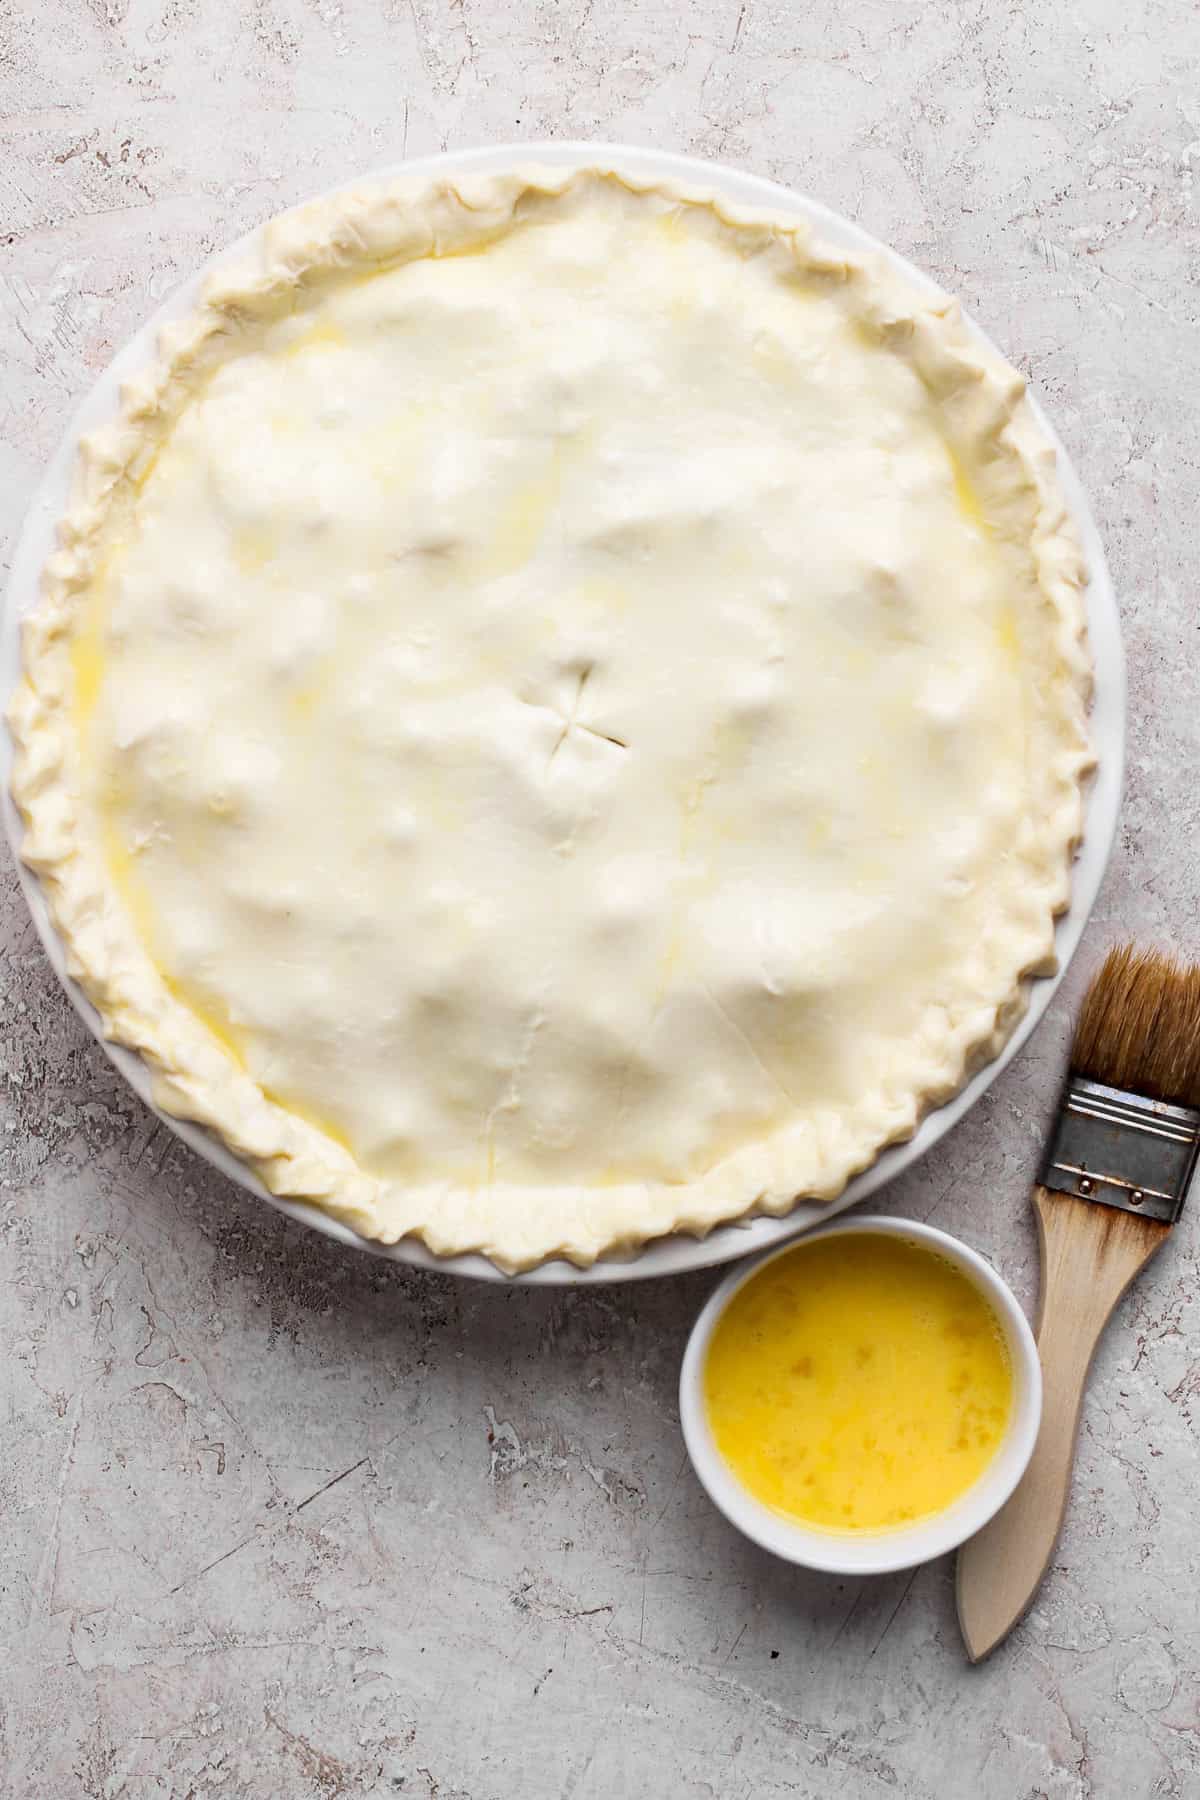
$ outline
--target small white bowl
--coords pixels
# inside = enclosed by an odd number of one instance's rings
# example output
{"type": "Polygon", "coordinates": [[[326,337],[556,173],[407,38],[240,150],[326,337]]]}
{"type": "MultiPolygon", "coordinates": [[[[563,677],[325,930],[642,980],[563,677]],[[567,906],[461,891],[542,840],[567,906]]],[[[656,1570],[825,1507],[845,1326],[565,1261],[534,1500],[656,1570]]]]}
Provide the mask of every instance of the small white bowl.
{"type": "Polygon", "coordinates": [[[681,1423],[687,1450],[700,1481],[719,1510],[751,1540],[784,1559],[816,1570],[859,1575],[876,1574],[916,1566],[954,1549],[982,1528],[1008,1499],[1026,1469],[1036,1443],[1042,1408],[1042,1376],[1036,1346],[1026,1316],[1009,1288],[980,1255],[950,1235],[922,1223],[886,1216],[855,1216],[796,1239],[739,1268],[717,1286],[694,1325],[682,1364],[680,1388],[681,1423]],[[709,1345],[719,1318],[740,1288],[767,1264],[815,1238],[835,1235],[885,1235],[908,1240],[940,1254],[972,1281],[990,1303],[1004,1331],[1013,1373],[1013,1407],[1009,1427],[992,1461],[969,1489],[946,1509],[910,1525],[872,1533],[844,1534],[810,1528],[781,1515],[755,1498],[737,1478],[712,1438],[704,1395],[704,1368],[709,1345]]]}

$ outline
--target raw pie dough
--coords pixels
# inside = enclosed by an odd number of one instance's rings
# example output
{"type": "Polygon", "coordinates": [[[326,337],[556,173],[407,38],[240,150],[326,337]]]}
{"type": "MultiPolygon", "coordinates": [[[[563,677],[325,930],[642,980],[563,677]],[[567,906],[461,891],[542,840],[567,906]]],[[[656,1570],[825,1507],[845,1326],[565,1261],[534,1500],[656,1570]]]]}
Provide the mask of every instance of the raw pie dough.
{"type": "Polygon", "coordinates": [[[660,1234],[831,1196],[1002,1044],[1022,1005],[1022,976],[1051,967],[1088,763],[1081,557],[1020,377],[966,334],[954,303],[818,247],[802,225],[610,173],[525,170],[498,178],[354,189],[284,216],[260,233],[253,257],[215,276],[197,313],[162,334],[159,361],[125,391],[119,419],[83,443],[73,501],[26,637],[26,680],[12,707],[25,858],[41,875],[70,963],[113,1038],[143,1053],[161,1107],[212,1128],[279,1194],[307,1197],[373,1239],[416,1233],[439,1254],[478,1249],[511,1271],[560,1253],[580,1263],[660,1234]]]}

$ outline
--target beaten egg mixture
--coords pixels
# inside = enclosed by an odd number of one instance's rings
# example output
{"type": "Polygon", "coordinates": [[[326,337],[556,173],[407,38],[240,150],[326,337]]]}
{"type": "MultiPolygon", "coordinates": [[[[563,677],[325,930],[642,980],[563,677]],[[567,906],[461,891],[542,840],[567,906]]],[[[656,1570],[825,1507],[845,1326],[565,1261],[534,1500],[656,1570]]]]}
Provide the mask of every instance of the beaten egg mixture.
{"type": "Polygon", "coordinates": [[[709,1422],[718,1448],[738,1479],[760,1502],[806,1526],[852,1533],[893,1529],[945,1510],[982,1475],[1001,1443],[1012,1411],[1013,1377],[1002,1326],[984,1295],[954,1264],[913,1242],[880,1233],[816,1237],[768,1264],[736,1292],[714,1330],[704,1374],[709,1422]]]}

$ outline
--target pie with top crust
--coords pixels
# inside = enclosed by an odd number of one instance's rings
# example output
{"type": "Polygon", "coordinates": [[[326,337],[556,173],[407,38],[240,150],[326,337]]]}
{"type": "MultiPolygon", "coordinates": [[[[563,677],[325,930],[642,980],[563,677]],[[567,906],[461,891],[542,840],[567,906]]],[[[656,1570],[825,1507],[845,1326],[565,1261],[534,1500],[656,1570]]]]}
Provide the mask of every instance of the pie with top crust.
{"type": "Polygon", "coordinates": [[[156,362],[124,390],[118,417],[82,442],[72,499],[25,635],[25,675],[10,712],[26,860],[40,875],[70,965],[115,1040],[142,1053],[160,1106],[215,1131],[277,1194],[307,1198],[374,1240],[417,1234],[438,1254],[479,1249],[508,1271],[560,1254],[582,1264],[653,1237],[831,1196],[1001,1046],[1023,1004],[1023,978],[1053,966],[1053,918],[1066,905],[1089,752],[1082,556],[1021,378],[966,329],[952,300],[821,246],[794,218],[740,210],[709,194],[614,174],[526,169],[475,180],[367,184],[282,216],[209,282],[197,311],[162,333],[156,362]]]}

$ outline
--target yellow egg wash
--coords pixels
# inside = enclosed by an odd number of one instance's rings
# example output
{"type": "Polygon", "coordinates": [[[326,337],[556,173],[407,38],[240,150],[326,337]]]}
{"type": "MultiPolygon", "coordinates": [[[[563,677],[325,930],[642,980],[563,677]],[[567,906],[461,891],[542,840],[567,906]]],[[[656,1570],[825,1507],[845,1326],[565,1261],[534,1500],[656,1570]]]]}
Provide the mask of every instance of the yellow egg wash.
{"type": "Polygon", "coordinates": [[[986,534],[990,531],[986,514],[975,486],[961,460],[953,451],[948,449],[955,497],[959,511],[965,521],[977,530],[986,534]]]}
{"type": "Polygon", "coordinates": [[[942,1511],[974,1483],[992,1460],[1004,1435],[1012,1409],[1013,1375],[1001,1324],[982,1292],[949,1261],[909,1240],[876,1233],[818,1237],[770,1263],[737,1292],[719,1320],[710,1343],[703,1380],[709,1421],[718,1448],[739,1480],[759,1502],[807,1526],[850,1533],[887,1531],[942,1511]]]}

